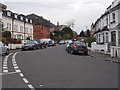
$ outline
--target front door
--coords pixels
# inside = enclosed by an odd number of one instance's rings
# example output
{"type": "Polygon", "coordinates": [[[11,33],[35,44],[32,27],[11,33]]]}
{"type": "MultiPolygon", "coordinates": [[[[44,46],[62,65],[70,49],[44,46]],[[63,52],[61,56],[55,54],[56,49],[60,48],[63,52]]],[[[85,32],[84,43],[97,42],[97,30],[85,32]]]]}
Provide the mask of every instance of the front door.
{"type": "Polygon", "coordinates": [[[116,31],[112,31],[111,34],[111,46],[116,46],[116,31]]]}

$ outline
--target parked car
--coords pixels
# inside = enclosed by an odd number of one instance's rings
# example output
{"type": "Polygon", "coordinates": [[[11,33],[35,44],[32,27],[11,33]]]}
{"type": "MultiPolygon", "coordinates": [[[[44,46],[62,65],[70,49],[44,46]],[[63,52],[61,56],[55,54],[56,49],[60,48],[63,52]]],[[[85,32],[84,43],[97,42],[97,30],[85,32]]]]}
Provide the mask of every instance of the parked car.
{"type": "Polygon", "coordinates": [[[56,46],[56,45],[55,41],[51,40],[48,42],[48,46],[56,46]]]}
{"type": "Polygon", "coordinates": [[[22,51],[31,49],[36,50],[34,49],[39,49],[39,43],[38,45],[37,41],[28,41],[25,43],[24,44],[22,47],[22,51]]]}
{"type": "Polygon", "coordinates": [[[67,42],[66,51],[68,51],[68,47],[69,47],[71,43],[74,43],[72,42],[74,41],[70,40],[67,42]]]}
{"type": "Polygon", "coordinates": [[[0,41],[0,54],[3,54],[8,55],[9,53],[9,48],[4,44],[0,41]]]}
{"type": "Polygon", "coordinates": [[[41,39],[37,41],[39,43],[39,47],[42,48],[40,49],[47,48],[47,42],[43,39],[41,39]]]}
{"type": "Polygon", "coordinates": [[[76,42],[73,42],[68,46],[66,50],[69,52],[67,53],[76,54],[76,53],[88,55],[88,49],[86,45],[85,44],[85,43],[78,41],[74,41],[76,42]]]}
{"type": "Polygon", "coordinates": [[[59,45],[65,44],[65,41],[63,40],[62,39],[59,43],[59,45]]]}

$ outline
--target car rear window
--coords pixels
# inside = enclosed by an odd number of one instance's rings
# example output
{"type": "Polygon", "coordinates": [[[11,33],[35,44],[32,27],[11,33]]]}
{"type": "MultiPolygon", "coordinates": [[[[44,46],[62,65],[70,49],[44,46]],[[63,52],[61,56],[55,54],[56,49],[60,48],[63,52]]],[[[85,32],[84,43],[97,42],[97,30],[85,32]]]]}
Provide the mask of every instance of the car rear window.
{"type": "Polygon", "coordinates": [[[74,43],[78,46],[82,46],[86,47],[86,44],[81,42],[76,42],[74,43]]]}
{"type": "Polygon", "coordinates": [[[34,44],[34,42],[33,41],[29,41],[24,44],[34,44]]]}

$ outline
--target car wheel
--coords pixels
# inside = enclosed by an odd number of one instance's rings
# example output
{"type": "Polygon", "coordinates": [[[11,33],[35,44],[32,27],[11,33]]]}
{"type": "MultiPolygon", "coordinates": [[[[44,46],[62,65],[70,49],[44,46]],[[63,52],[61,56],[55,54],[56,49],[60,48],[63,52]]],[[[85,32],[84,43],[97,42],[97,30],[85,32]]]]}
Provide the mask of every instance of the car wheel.
{"type": "Polygon", "coordinates": [[[87,54],[89,53],[85,53],[85,56],[89,55],[87,54]]]}
{"type": "Polygon", "coordinates": [[[25,51],[25,49],[22,49],[22,51],[25,51]]]}
{"type": "Polygon", "coordinates": [[[7,49],[5,55],[8,55],[9,53],[9,49],[7,49]]]}
{"type": "Polygon", "coordinates": [[[33,47],[33,51],[34,50],[37,48],[33,47]]]}

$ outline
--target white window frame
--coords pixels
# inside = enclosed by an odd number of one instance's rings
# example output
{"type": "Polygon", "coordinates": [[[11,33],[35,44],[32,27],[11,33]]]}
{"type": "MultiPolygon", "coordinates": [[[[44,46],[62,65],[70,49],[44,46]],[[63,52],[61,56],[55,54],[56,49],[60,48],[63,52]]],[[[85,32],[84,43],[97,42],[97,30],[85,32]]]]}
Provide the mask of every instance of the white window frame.
{"type": "Polygon", "coordinates": [[[9,16],[11,16],[11,12],[8,11],[7,14],[9,16]]]}

